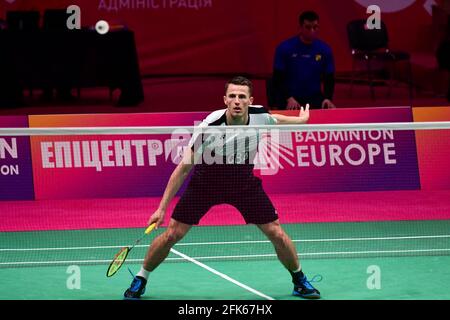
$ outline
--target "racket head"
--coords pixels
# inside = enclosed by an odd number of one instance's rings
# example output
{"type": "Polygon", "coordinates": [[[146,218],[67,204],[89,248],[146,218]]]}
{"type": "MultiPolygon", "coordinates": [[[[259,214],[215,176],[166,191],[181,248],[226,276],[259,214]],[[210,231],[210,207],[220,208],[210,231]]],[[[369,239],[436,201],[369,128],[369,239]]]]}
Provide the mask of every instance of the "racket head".
{"type": "Polygon", "coordinates": [[[114,257],[107,270],[106,275],[108,277],[110,277],[117,273],[117,272],[121,267],[125,261],[127,257],[130,250],[130,248],[128,247],[123,247],[114,257]]]}

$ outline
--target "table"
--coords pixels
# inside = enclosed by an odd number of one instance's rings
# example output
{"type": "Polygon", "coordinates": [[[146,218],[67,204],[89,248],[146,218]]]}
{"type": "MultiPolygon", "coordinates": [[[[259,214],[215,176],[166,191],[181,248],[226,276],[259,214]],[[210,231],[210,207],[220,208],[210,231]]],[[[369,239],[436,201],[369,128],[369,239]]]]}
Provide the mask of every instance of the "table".
{"type": "Polygon", "coordinates": [[[73,88],[97,87],[106,86],[112,89],[120,88],[121,94],[118,102],[119,106],[136,105],[144,100],[144,96],[134,36],[132,31],[125,29],[110,32],[104,35],[98,34],[95,30],[87,29],[79,30],[51,31],[46,30],[30,31],[20,31],[0,30],[0,105],[17,102],[21,96],[23,89],[68,87],[73,88]]]}

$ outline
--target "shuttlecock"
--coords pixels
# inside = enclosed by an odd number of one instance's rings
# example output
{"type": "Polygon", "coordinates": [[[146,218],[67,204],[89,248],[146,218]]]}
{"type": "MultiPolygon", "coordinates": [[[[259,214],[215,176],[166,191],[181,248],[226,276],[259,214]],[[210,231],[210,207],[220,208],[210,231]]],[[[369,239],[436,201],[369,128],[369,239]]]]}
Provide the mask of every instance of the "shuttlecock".
{"type": "Polygon", "coordinates": [[[108,33],[109,29],[109,25],[108,22],[104,21],[105,20],[101,20],[96,23],[95,28],[98,33],[103,35],[104,34],[108,33]]]}

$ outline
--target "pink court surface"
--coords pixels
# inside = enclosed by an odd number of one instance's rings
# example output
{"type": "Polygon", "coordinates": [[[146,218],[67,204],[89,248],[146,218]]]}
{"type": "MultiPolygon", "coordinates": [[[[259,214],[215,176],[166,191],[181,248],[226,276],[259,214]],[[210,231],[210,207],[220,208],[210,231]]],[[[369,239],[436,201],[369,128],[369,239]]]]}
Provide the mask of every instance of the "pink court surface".
{"type": "MultiPolygon", "coordinates": [[[[390,221],[427,220],[443,220],[450,219],[450,190],[440,190],[438,191],[385,191],[363,192],[285,194],[272,194],[270,197],[278,211],[281,223],[351,222],[390,221]]],[[[150,215],[158,206],[160,198],[135,198],[55,200],[23,201],[0,201],[0,208],[3,218],[0,228],[1,232],[52,230],[63,230],[123,228],[139,228],[145,226],[150,215]]],[[[200,225],[237,225],[245,223],[237,210],[229,205],[221,205],[212,208],[201,221],[200,225]]],[[[172,202],[163,226],[167,225],[171,213],[177,199],[172,202]]]]}

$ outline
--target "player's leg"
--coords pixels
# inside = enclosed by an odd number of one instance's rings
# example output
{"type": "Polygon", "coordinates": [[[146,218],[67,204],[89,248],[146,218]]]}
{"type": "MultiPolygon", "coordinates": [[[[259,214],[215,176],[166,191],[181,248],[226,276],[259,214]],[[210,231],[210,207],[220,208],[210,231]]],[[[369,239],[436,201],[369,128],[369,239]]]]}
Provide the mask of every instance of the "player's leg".
{"type": "Polygon", "coordinates": [[[257,226],[266,236],[270,240],[273,245],[278,258],[287,270],[291,271],[300,270],[300,264],[295,246],[290,238],[283,229],[280,224],[278,219],[274,221],[266,224],[258,225],[257,226]]]}
{"type": "Polygon", "coordinates": [[[173,246],[184,237],[187,232],[191,229],[192,225],[198,224],[201,218],[204,216],[211,206],[215,204],[217,199],[213,197],[211,192],[208,192],[192,178],[189,184],[173,211],[171,220],[165,232],[155,238],[148,250],[141,269],[134,279],[130,287],[124,294],[126,298],[137,299],[144,293],[148,278],[150,272],[154,270],[165,260],[173,246]]]}
{"type": "Polygon", "coordinates": [[[278,215],[271,201],[263,189],[260,179],[255,178],[246,181],[233,198],[231,202],[241,213],[247,223],[255,224],[267,237],[272,243],[280,261],[291,274],[294,285],[294,290],[293,294],[306,298],[320,298],[320,294],[308,281],[306,277],[302,272],[296,249],[292,241],[281,226],[278,219],[278,215]]]}
{"type": "Polygon", "coordinates": [[[172,247],[186,235],[192,226],[173,219],[171,219],[169,225],[165,231],[153,240],[153,241],[148,249],[145,259],[140,271],[134,278],[129,288],[125,291],[124,296],[127,299],[138,299],[145,293],[145,289],[149,275],[149,273],[156,269],[167,257],[172,247]]]}
{"type": "Polygon", "coordinates": [[[230,203],[238,209],[247,223],[255,224],[268,238],[272,243],[279,259],[287,270],[294,271],[300,268],[299,260],[297,255],[296,248],[289,237],[282,228],[279,222],[277,212],[270,199],[265,192],[262,186],[261,180],[258,178],[246,179],[242,184],[242,187],[238,185],[239,192],[231,199],[230,203]]]}
{"type": "Polygon", "coordinates": [[[165,260],[169,253],[171,248],[179,241],[185,236],[192,226],[178,221],[172,218],[168,227],[164,233],[155,238],[148,250],[146,256],[144,260],[143,268],[149,272],[153,271],[155,269],[165,260]]]}
{"type": "Polygon", "coordinates": [[[297,251],[292,241],[281,226],[278,219],[267,224],[257,225],[260,230],[264,233],[274,246],[278,258],[285,268],[290,272],[294,286],[293,294],[305,298],[312,299],[316,299],[320,298],[320,292],[312,286],[302,271],[301,265],[297,255],[297,251]]]}

